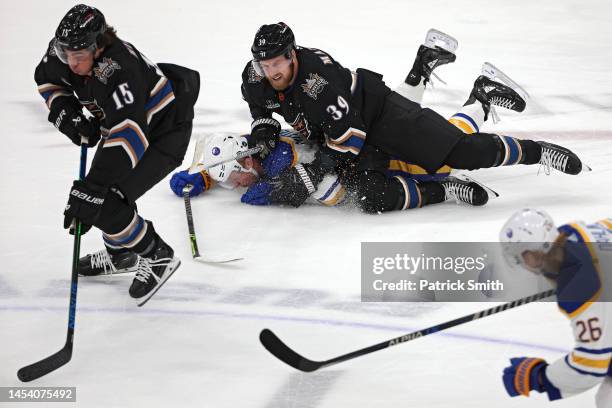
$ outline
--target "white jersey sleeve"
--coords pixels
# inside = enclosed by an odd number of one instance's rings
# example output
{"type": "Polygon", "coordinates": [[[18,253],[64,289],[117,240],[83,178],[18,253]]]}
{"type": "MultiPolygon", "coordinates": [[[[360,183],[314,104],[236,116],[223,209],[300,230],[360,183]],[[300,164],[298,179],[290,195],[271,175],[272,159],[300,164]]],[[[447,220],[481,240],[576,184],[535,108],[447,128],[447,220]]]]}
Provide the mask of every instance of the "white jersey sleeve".
{"type": "MultiPolygon", "coordinates": [[[[559,310],[569,318],[575,341],[575,348],[564,357],[552,363],[546,370],[546,378],[560,391],[560,397],[563,398],[583,392],[598,385],[608,378],[612,377],[612,305],[610,301],[610,281],[612,277],[612,220],[608,219],[595,224],[573,223],[563,226],[559,229],[570,236],[568,242],[587,243],[584,250],[588,252],[589,260],[584,262],[579,273],[596,274],[600,283],[600,287],[591,289],[584,297],[582,302],[559,302],[559,310]],[[591,265],[585,265],[590,261],[591,265]]],[[[581,276],[574,280],[577,284],[584,283],[588,276],[581,276]]]]}

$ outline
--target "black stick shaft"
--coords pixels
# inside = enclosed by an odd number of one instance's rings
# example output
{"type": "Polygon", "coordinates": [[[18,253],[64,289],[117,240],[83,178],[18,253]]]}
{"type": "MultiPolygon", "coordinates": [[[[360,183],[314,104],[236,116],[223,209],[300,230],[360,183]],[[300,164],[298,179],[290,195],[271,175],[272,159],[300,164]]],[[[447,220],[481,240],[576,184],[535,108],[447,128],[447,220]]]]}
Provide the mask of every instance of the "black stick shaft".
{"type": "MultiPolygon", "coordinates": [[[[23,367],[18,371],[17,375],[20,380],[24,382],[28,382],[39,378],[55,370],[68,363],[71,359],[73,349],[75,326],[78,283],[78,270],[80,254],[80,247],[82,231],[82,225],[81,221],[77,219],[75,225],[72,264],[69,306],[67,336],[65,344],[63,348],[54,354],[28,366],[23,367]]],[[[79,170],[79,179],[84,180],[86,173],[87,151],[87,145],[85,140],[81,145],[80,163],[79,170]]]]}
{"type": "MultiPolygon", "coordinates": [[[[81,221],[77,219],[76,222],[73,249],[73,253],[71,277],[71,286],[69,308],[68,332],[66,345],[72,349],[73,343],[76,314],[77,291],[78,287],[78,274],[80,254],[80,248],[82,232],[82,225],[81,221]]],[[[79,180],[84,180],[86,175],[87,149],[87,144],[83,143],[81,146],[81,150],[79,172],[79,180]]]]}
{"type": "Polygon", "coordinates": [[[324,367],[339,363],[365,355],[419,338],[453,327],[498,313],[554,295],[554,289],[543,292],[526,297],[501,305],[490,308],[424,329],[407,334],[361,349],[324,361],[314,361],[306,358],[297,353],[289,347],[269,329],[264,329],[260,334],[260,340],[264,347],[272,354],[280,360],[297,369],[306,372],[312,372],[324,367]]]}
{"type": "Polygon", "coordinates": [[[323,366],[327,366],[345,361],[383,349],[387,348],[448,329],[471,321],[476,320],[542,299],[552,296],[556,292],[552,289],[547,291],[536,294],[478,312],[455,319],[444,323],[403,335],[387,341],[383,342],[325,361],[323,366]]]}
{"type": "Polygon", "coordinates": [[[192,256],[195,258],[200,256],[197,244],[197,240],[196,238],[193,217],[190,198],[189,193],[192,188],[188,183],[183,189],[183,195],[185,207],[190,240],[191,246],[192,256]]]}

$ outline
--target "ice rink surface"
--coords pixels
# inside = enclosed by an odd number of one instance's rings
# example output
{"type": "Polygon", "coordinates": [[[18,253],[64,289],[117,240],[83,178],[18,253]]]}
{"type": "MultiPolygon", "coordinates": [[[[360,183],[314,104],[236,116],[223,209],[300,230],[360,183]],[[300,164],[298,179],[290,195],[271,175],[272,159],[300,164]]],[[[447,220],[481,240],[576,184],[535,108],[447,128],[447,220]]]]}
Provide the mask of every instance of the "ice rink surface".
{"type": "MultiPolygon", "coordinates": [[[[483,130],[556,142],[573,149],[594,171],[573,177],[561,174],[537,175],[537,167],[522,166],[473,172],[473,176],[502,194],[482,209],[447,203],[413,211],[371,216],[354,211],[310,206],[298,209],[249,207],[239,202],[239,193],[216,189],[192,201],[200,249],[211,256],[229,249],[246,259],[238,264],[213,267],[191,261],[183,202],[172,194],[165,180],[139,201],[139,208],[184,261],[180,269],[145,307],[137,308],[127,294],[131,276],[80,279],[74,358],[68,365],[29,385],[77,387],[78,407],[243,407],[247,408],[412,407],[548,407],[544,395],[510,399],[502,388],[501,373],[511,356],[538,356],[553,361],[573,345],[569,324],[552,303],[529,305],[312,374],[299,373],[270,356],[258,342],[258,332],[268,326],[308,358],[324,359],[487,307],[492,304],[360,303],[360,243],[366,241],[494,241],[505,218],[524,205],[545,208],[560,222],[581,219],[592,221],[612,215],[612,111],[612,30],[609,1],[417,1],[201,2],[95,2],[119,34],[155,62],[174,62],[199,70],[204,81],[196,108],[195,133],[249,130],[250,118],[239,91],[240,77],[255,30],[263,23],[283,21],[293,27],[299,45],[322,48],[348,68],[366,67],[384,74],[388,84],[395,87],[407,73],[427,30],[433,26],[458,38],[457,62],[436,71],[447,82],[426,93],[425,104],[448,116],[464,102],[484,61],[491,61],[525,87],[531,96],[524,114],[501,112],[501,124],[487,123],[483,130]]],[[[33,72],[62,16],[74,4],[66,1],[0,2],[0,42],[2,50],[0,108],[2,136],[0,223],[0,386],[19,386],[16,370],[60,349],[65,337],[72,240],[62,228],[62,213],[70,185],[78,170],[79,151],[46,121],[47,111],[33,81],[33,72]]],[[[592,392],[553,404],[556,408],[594,406],[592,392]]],[[[82,254],[101,249],[101,236],[95,230],[84,236],[82,254]]]]}

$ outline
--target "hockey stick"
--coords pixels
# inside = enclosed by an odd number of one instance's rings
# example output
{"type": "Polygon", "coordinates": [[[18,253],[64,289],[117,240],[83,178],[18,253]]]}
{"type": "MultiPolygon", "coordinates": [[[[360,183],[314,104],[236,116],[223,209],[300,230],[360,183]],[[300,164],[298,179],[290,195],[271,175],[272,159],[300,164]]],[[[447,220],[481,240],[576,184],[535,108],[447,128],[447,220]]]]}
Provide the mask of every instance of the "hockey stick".
{"type": "Polygon", "coordinates": [[[190,198],[189,193],[193,187],[191,184],[186,184],[182,191],[184,200],[191,247],[192,256],[194,260],[199,262],[206,263],[228,263],[241,260],[244,258],[216,259],[212,259],[207,257],[203,257],[199,252],[196,238],[192,211],[190,198]]]}
{"type": "Polygon", "coordinates": [[[277,337],[271,330],[267,329],[262,330],[260,334],[260,340],[263,345],[269,352],[282,361],[294,368],[306,372],[312,372],[331,365],[336,364],[403,343],[422,337],[456,326],[529,303],[552,296],[555,292],[553,289],[516,300],[511,302],[465,316],[437,325],[407,334],[361,349],[324,361],[314,361],[301,356],[290,348],[277,337]]]}
{"type": "Polygon", "coordinates": [[[194,174],[204,170],[206,170],[216,166],[222,164],[236,160],[240,160],[246,157],[252,156],[258,153],[263,149],[259,146],[254,147],[238,153],[229,157],[221,158],[215,162],[203,164],[199,162],[199,157],[203,156],[200,152],[199,146],[196,146],[196,152],[194,155],[194,160],[188,171],[189,174],[194,174]]]}
{"type": "MultiPolygon", "coordinates": [[[[73,348],[75,320],[76,316],[76,306],[78,282],[78,270],[80,254],[81,231],[82,227],[80,220],[76,219],[76,223],[74,233],[74,239],[71,281],[67,337],[66,342],[63,348],[54,354],[44,359],[20,369],[17,373],[18,378],[23,382],[28,382],[39,378],[57,369],[66,364],[71,360],[73,348]]],[[[81,141],[80,165],[79,172],[79,179],[84,180],[86,171],[87,151],[87,139],[81,141]]]]}

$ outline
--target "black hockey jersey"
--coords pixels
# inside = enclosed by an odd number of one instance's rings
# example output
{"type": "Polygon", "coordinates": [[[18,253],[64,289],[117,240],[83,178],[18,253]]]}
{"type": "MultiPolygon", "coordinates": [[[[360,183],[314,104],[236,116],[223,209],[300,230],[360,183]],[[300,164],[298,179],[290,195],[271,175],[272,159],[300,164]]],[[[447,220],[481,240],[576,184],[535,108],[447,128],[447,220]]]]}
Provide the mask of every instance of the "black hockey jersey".
{"type": "Polygon", "coordinates": [[[100,121],[103,140],[99,147],[86,180],[101,186],[112,186],[136,166],[149,146],[174,128],[176,122],[193,119],[193,108],[199,89],[199,80],[197,72],[169,64],[165,66],[175,73],[177,68],[189,73],[193,74],[196,83],[186,88],[192,92],[188,95],[179,96],[176,91],[177,77],[170,81],[166,74],[155,64],[150,61],[131,44],[117,39],[95,60],[91,77],[75,75],[55,54],[52,39],[46,54],[35,70],[35,79],[38,85],[38,90],[49,108],[54,104],[72,104],[85,107],[100,121]]]}
{"type": "Polygon", "coordinates": [[[249,61],[242,74],[242,93],[249,106],[253,119],[271,117],[273,112],[281,115],[290,125],[307,139],[319,141],[323,146],[323,150],[336,157],[353,158],[357,156],[364,144],[368,130],[381,114],[385,103],[385,97],[392,92],[384,83],[381,75],[361,68],[354,73],[341,65],[326,53],[317,49],[299,47],[296,51],[298,63],[298,71],[292,86],[281,92],[275,90],[264,77],[258,76],[249,61]]]}

